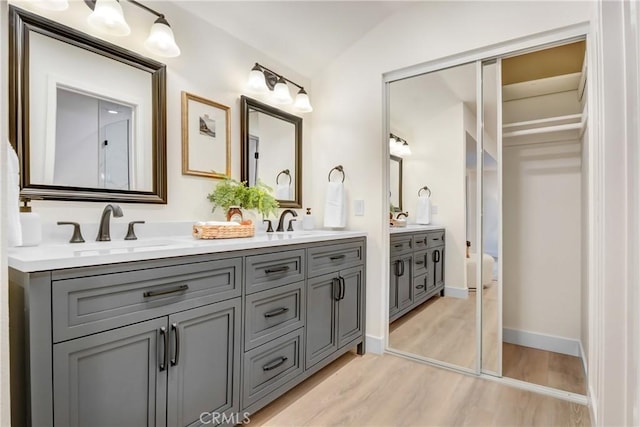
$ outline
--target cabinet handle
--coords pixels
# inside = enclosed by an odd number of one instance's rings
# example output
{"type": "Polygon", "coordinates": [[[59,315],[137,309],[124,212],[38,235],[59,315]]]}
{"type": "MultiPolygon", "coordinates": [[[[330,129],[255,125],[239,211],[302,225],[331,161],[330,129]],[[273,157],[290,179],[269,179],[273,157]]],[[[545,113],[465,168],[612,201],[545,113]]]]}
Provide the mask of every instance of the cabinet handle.
{"type": "Polygon", "coordinates": [[[287,357],[283,356],[275,360],[271,362],[270,362],[263,366],[263,371],[269,371],[274,369],[280,366],[285,363],[288,359],[287,357]]]}
{"type": "Polygon", "coordinates": [[[416,263],[417,265],[421,265],[425,263],[424,262],[423,260],[417,260],[416,263]]]}
{"type": "Polygon", "coordinates": [[[401,244],[400,244],[393,245],[395,246],[393,247],[398,249],[403,247],[405,245],[401,244]]]}
{"type": "Polygon", "coordinates": [[[435,263],[436,261],[436,263],[440,262],[440,251],[438,250],[435,251],[436,257],[435,263]]]}
{"type": "Polygon", "coordinates": [[[400,266],[402,267],[401,269],[400,276],[403,276],[405,272],[405,264],[401,259],[400,262],[400,266]]]}
{"type": "Polygon", "coordinates": [[[341,254],[339,255],[332,256],[331,255],[330,260],[335,261],[335,260],[344,259],[346,256],[346,254],[341,254]]]}
{"type": "Polygon", "coordinates": [[[346,291],[346,287],[345,280],[343,277],[339,277],[338,279],[340,283],[340,287],[341,291],[340,292],[340,296],[339,300],[340,300],[344,299],[346,291]]]}
{"type": "Polygon", "coordinates": [[[283,307],[264,313],[264,317],[267,318],[269,318],[277,316],[286,312],[290,309],[289,308],[283,307]]]}
{"type": "Polygon", "coordinates": [[[175,336],[175,343],[174,356],[171,360],[170,362],[171,366],[175,366],[179,363],[180,349],[180,335],[179,330],[176,323],[172,323],[171,325],[171,329],[175,336]]]}
{"type": "Polygon", "coordinates": [[[425,288],[425,285],[423,284],[422,285],[418,285],[417,284],[416,289],[421,289],[425,288]]]}
{"type": "Polygon", "coordinates": [[[341,285],[339,279],[340,278],[333,278],[332,281],[332,288],[333,298],[336,302],[340,300],[341,289],[341,285]],[[337,296],[336,293],[336,285],[338,285],[337,296]]]}
{"type": "Polygon", "coordinates": [[[395,267],[395,276],[398,277],[400,276],[400,270],[399,263],[401,262],[400,260],[396,260],[394,265],[395,267]]]}
{"type": "Polygon", "coordinates": [[[176,287],[158,291],[147,291],[142,294],[145,298],[171,294],[185,291],[189,289],[188,285],[184,284],[176,287]]]}
{"type": "Polygon", "coordinates": [[[265,273],[268,274],[285,272],[289,270],[290,268],[289,266],[285,265],[286,266],[282,266],[274,268],[269,268],[265,269],[265,273]]]}
{"type": "Polygon", "coordinates": [[[159,371],[164,371],[166,368],[166,362],[168,358],[168,349],[167,336],[166,329],[164,326],[160,328],[159,332],[161,337],[163,341],[163,353],[162,351],[163,357],[162,361],[159,365],[159,371]]]}

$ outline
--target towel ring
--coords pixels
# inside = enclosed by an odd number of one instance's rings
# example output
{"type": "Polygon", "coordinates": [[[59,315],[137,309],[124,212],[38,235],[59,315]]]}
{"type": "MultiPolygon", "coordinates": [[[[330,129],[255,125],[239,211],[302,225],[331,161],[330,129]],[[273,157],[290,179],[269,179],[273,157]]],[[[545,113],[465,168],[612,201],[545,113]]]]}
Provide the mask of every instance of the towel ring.
{"type": "Polygon", "coordinates": [[[284,174],[288,176],[289,180],[289,185],[291,185],[292,181],[292,180],[289,169],[285,169],[279,173],[278,174],[276,178],[276,182],[277,186],[279,183],[279,179],[280,175],[284,174]]]}
{"type": "Polygon", "coordinates": [[[342,165],[338,165],[331,169],[328,175],[328,181],[331,182],[331,175],[334,170],[336,170],[342,174],[342,181],[344,184],[345,176],[344,170],[342,165]]]}
{"type": "Polygon", "coordinates": [[[427,186],[423,186],[425,187],[420,188],[418,192],[418,196],[420,197],[422,191],[427,191],[428,193],[428,197],[432,196],[431,195],[431,191],[427,186]]]}

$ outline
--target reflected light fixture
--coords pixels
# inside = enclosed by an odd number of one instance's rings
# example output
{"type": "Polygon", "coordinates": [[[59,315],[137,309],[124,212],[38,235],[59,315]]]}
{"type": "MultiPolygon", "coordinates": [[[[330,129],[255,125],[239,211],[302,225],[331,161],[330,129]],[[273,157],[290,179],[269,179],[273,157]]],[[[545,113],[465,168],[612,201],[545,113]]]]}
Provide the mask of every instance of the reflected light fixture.
{"type": "Polygon", "coordinates": [[[305,113],[313,111],[308,94],[302,86],[271,70],[256,62],[249,74],[247,87],[251,92],[258,93],[265,93],[272,90],[272,99],[274,103],[283,105],[292,103],[295,110],[305,113]],[[289,89],[288,82],[299,89],[294,102],[291,96],[289,89]]]}
{"type": "MultiPolygon", "coordinates": [[[[122,9],[119,0],[84,0],[87,5],[93,10],[88,18],[88,22],[92,28],[105,34],[116,36],[125,36],[130,34],[131,30],[124,17],[122,9]]],[[[164,15],[134,0],[128,0],[128,2],[158,17],[151,27],[149,35],[144,44],[145,48],[156,55],[164,57],[175,57],[180,55],[180,49],[176,43],[173,32],[169,24],[164,15]]],[[[50,1],[62,1],[60,0],[47,0],[50,1]]]]}
{"type": "Polygon", "coordinates": [[[409,156],[412,154],[409,145],[407,141],[397,136],[390,132],[389,144],[390,154],[401,157],[409,156]]]}

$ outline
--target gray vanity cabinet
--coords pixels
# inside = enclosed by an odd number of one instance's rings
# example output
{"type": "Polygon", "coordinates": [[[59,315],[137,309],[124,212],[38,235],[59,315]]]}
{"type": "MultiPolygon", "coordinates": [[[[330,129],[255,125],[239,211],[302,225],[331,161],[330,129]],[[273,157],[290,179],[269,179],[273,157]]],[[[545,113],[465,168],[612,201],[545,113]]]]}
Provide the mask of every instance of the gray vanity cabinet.
{"type": "Polygon", "coordinates": [[[165,317],[61,343],[54,346],[53,353],[54,412],[56,426],[103,426],[107,427],[132,425],[141,426],[165,426],[167,380],[166,371],[161,371],[158,364],[163,345],[160,331],[163,327],[166,335],[167,321],[165,317]]]}
{"type": "Polygon", "coordinates": [[[308,369],[364,335],[364,241],[359,241],[355,243],[326,245],[308,249],[309,277],[307,283],[306,362],[305,367],[308,369]]]}
{"type": "Polygon", "coordinates": [[[54,345],[53,353],[54,375],[54,413],[56,426],[189,426],[199,422],[200,414],[204,412],[234,413],[238,411],[238,388],[234,387],[239,375],[239,344],[237,337],[240,328],[239,301],[235,299],[198,308],[54,345]]]}
{"type": "Polygon", "coordinates": [[[389,320],[391,323],[438,293],[444,293],[444,266],[445,230],[435,230],[433,231],[407,232],[392,234],[390,241],[389,301],[389,320]]]}

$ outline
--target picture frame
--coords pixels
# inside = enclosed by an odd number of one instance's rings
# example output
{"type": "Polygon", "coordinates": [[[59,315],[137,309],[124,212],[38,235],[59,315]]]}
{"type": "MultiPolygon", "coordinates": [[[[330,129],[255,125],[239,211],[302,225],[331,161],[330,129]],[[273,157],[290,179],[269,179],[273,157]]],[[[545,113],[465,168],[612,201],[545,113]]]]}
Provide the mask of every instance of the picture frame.
{"type": "Polygon", "coordinates": [[[230,178],[231,172],[230,107],[202,97],[183,91],[182,96],[182,174],[221,179],[230,178]]]}

